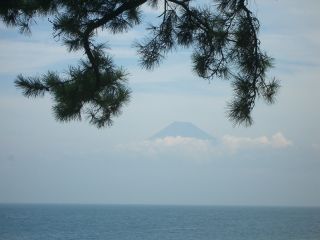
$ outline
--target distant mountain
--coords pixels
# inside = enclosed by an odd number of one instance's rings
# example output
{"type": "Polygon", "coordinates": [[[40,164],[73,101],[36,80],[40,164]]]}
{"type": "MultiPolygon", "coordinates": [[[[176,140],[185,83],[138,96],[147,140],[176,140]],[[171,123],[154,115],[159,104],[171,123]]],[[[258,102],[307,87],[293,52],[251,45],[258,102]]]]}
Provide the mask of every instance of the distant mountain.
{"type": "Polygon", "coordinates": [[[169,125],[151,137],[150,139],[154,139],[168,137],[177,137],[177,136],[194,138],[206,140],[214,140],[214,138],[193,124],[188,122],[174,122],[169,125]]]}

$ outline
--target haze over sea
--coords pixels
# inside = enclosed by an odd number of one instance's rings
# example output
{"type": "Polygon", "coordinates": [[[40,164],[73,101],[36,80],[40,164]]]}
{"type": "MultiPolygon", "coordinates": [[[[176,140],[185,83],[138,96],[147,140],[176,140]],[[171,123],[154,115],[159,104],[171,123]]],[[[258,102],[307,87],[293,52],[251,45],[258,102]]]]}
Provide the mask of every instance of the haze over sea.
{"type": "Polygon", "coordinates": [[[115,240],[205,240],[211,239],[236,240],[320,240],[320,208],[276,207],[226,207],[204,206],[170,206],[136,205],[74,205],[0,204],[0,240],[50,240],[57,239],[98,240],[102,239],[115,240]]]}

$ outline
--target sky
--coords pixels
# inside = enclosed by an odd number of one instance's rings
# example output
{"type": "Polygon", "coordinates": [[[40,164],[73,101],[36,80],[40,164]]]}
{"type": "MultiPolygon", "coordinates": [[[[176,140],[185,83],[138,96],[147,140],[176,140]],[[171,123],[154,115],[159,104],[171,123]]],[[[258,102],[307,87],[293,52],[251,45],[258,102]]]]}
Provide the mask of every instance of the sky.
{"type": "MultiPolygon", "coordinates": [[[[15,77],[21,73],[27,76],[39,75],[49,70],[63,71],[83,57],[83,52],[68,53],[63,45],[53,40],[50,26],[45,20],[32,27],[32,36],[19,35],[18,30],[0,25],[0,203],[67,203],[216,205],[316,206],[320,206],[320,115],[318,104],[320,100],[320,87],[319,76],[320,30],[317,24],[319,20],[320,1],[310,0],[303,4],[296,0],[258,0],[250,2],[250,7],[258,16],[261,26],[260,37],[261,47],[275,59],[275,66],[269,73],[269,77],[275,77],[281,81],[281,87],[275,104],[269,105],[259,101],[253,112],[254,125],[250,127],[235,126],[226,117],[226,104],[232,97],[231,83],[217,78],[209,83],[197,77],[191,70],[190,51],[184,50],[170,54],[160,66],[153,71],[142,70],[139,66],[136,52],[132,45],[133,41],[143,39],[145,26],[141,26],[121,35],[113,36],[107,32],[100,32],[99,40],[108,42],[112,54],[116,63],[126,68],[129,73],[129,84],[132,91],[132,99],[110,128],[97,129],[86,121],[62,123],[55,120],[51,110],[52,102],[49,96],[37,99],[26,99],[14,85],[15,77]],[[157,139],[149,138],[174,121],[190,122],[215,138],[217,142],[187,137],[168,137],[157,139]]],[[[159,13],[145,8],[146,20],[155,18],[159,13]]]]}

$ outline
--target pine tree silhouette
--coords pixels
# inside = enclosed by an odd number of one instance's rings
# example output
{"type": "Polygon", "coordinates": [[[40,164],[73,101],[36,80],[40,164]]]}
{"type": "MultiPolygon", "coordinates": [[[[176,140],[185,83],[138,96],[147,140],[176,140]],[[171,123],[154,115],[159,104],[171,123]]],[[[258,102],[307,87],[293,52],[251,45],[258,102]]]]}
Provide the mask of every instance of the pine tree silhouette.
{"type": "Polygon", "coordinates": [[[153,8],[157,8],[161,3],[163,11],[159,17],[159,25],[151,25],[148,29],[148,36],[141,42],[134,43],[139,55],[142,68],[151,69],[159,65],[169,52],[176,50],[179,46],[193,49],[192,57],[193,69],[200,77],[210,81],[216,77],[231,80],[234,92],[234,99],[228,103],[228,117],[236,124],[252,125],[251,113],[258,98],[262,98],[268,103],[273,103],[275,95],[279,87],[278,81],[274,79],[267,80],[266,73],[272,65],[272,59],[260,49],[260,42],[258,38],[259,22],[255,16],[248,8],[248,0],[216,0],[212,6],[197,6],[190,0],[50,0],[14,0],[0,3],[0,17],[7,26],[18,27],[21,33],[30,33],[30,26],[33,22],[35,17],[54,17],[50,21],[53,26],[54,36],[65,44],[69,51],[84,51],[86,59],[80,61],[79,65],[69,69],[66,76],[61,76],[53,71],[38,77],[25,77],[20,74],[15,82],[17,87],[22,88],[24,96],[31,97],[43,96],[47,92],[53,96],[54,102],[53,110],[57,120],[65,121],[74,120],[79,120],[85,115],[90,122],[98,127],[111,126],[113,117],[119,114],[122,106],[130,100],[130,91],[127,85],[127,74],[124,69],[115,65],[111,57],[104,52],[104,44],[96,43],[97,29],[108,29],[112,34],[116,34],[127,31],[141,23],[143,14],[141,6],[147,4],[153,8]]]}

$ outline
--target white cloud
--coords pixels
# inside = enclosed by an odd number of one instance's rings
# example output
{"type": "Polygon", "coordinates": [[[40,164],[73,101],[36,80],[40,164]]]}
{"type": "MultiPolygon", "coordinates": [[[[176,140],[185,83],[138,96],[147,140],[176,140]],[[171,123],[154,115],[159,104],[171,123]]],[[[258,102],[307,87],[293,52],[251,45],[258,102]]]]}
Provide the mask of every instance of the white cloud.
{"type": "Polygon", "coordinates": [[[137,56],[136,49],[131,48],[127,47],[114,47],[107,51],[107,52],[111,54],[115,59],[131,59],[136,60],[137,58],[137,56]]]}
{"type": "Polygon", "coordinates": [[[158,6],[157,8],[152,8],[151,6],[147,5],[146,4],[142,5],[141,10],[145,13],[155,16],[159,16],[164,10],[163,1],[159,1],[158,6]]]}
{"type": "Polygon", "coordinates": [[[231,150],[234,151],[241,149],[256,148],[266,147],[277,148],[285,148],[291,145],[292,143],[291,141],[284,137],[284,136],[280,131],[269,138],[266,136],[261,136],[256,138],[244,137],[239,137],[228,135],[223,136],[222,141],[225,146],[231,150]]]}
{"type": "Polygon", "coordinates": [[[17,74],[23,72],[34,72],[40,68],[49,66],[56,63],[71,59],[78,59],[81,57],[81,53],[68,53],[65,47],[49,43],[30,42],[18,41],[1,40],[0,43],[0,74],[17,74]]]}
{"type": "MultiPolygon", "coordinates": [[[[199,78],[191,71],[191,68],[188,63],[190,56],[184,52],[182,54],[181,52],[174,56],[170,56],[170,58],[161,65],[157,67],[152,71],[141,70],[141,67],[134,67],[130,68],[130,77],[132,82],[137,83],[153,83],[157,82],[159,83],[170,82],[180,80],[185,80],[183,81],[195,79],[199,78]],[[184,59],[184,62],[181,60],[184,59]]],[[[137,61],[139,56],[136,56],[137,61]]]]}
{"type": "Polygon", "coordinates": [[[113,49],[113,45],[118,45],[131,46],[134,41],[144,36],[145,32],[146,31],[131,29],[127,32],[120,33],[118,34],[114,34],[108,31],[109,30],[104,30],[98,29],[97,32],[98,40],[103,42],[107,42],[111,44],[110,45],[113,49]]]}
{"type": "Polygon", "coordinates": [[[145,155],[154,156],[160,154],[168,154],[177,155],[188,157],[198,157],[200,153],[202,156],[209,153],[215,153],[217,149],[216,148],[211,141],[187,137],[183,137],[179,136],[174,137],[168,136],[169,137],[154,139],[156,140],[146,140],[141,142],[133,143],[125,145],[119,145],[117,150],[124,151],[122,150],[129,151],[145,154],[145,155]]]}
{"type": "Polygon", "coordinates": [[[239,137],[228,135],[226,135],[222,137],[223,143],[226,147],[232,149],[230,150],[235,150],[243,148],[249,148],[262,146],[266,146],[270,144],[270,142],[268,138],[264,136],[256,138],[243,137],[239,137]]]}
{"type": "Polygon", "coordinates": [[[166,147],[189,147],[194,150],[198,150],[203,151],[207,150],[210,145],[210,141],[206,140],[204,140],[188,137],[183,137],[179,136],[175,137],[172,137],[168,136],[170,137],[160,138],[153,141],[155,145],[155,146],[166,147]]]}
{"type": "Polygon", "coordinates": [[[280,132],[279,132],[275,134],[271,137],[271,141],[270,142],[273,147],[278,148],[284,148],[289,146],[292,145],[292,141],[289,140],[285,138],[283,134],[280,132]]]}
{"type": "Polygon", "coordinates": [[[300,1],[294,0],[287,0],[277,1],[263,0],[255,5],[259,10],[257,14],[260,21],[262,29],[260,38],[262,43],[262,48],[266,50],[271,56],[275,58],[275,62],[278,70],[285,68],[290,68],[288,73],[290,73],[294,76],[299,72],[301,68],[309,67],[313,67],[317,69],[320,62],[316,52],[319,52],[320,46],[318,39],[319,39],[319,31],[317,25],[320,19],[318,12],[320,1],[308,1],[308,4],[300,4],[300,1]],[[285,7],[286,11],[282,11],[285,7]]]}
{"type": "Polygon", "coordinates": [[[285,148],[291,145],[293,143],[284,136],[280,131],[270,137],[262,136],[256,138],[244,137],[239,137],[228,135],[223,136],[221,143],[214,143],[209,140],[204,140],[195,138],[176,136],[169,136],[167,137],[127,144],[117,146],[118,151],[126,151],[133,152],[150,156],[155,156],[159,154],[167,154],[175,156],[177,155],[190,158],[202,159],[205,157],[228,154],[237,152],[239,150],[257,149],[258,150],[262,148],[276,149],[285,148]]]}

